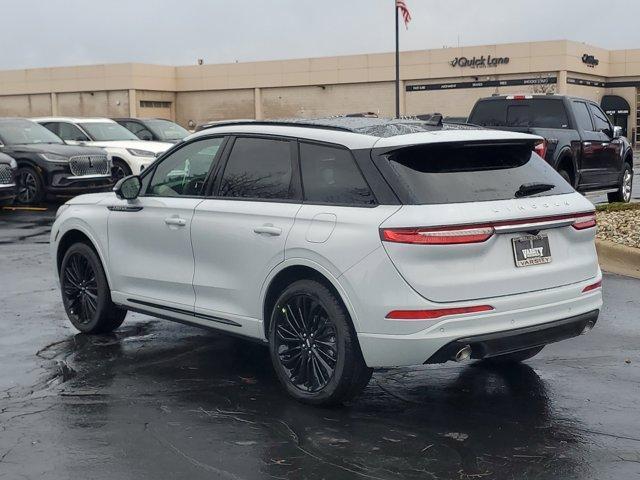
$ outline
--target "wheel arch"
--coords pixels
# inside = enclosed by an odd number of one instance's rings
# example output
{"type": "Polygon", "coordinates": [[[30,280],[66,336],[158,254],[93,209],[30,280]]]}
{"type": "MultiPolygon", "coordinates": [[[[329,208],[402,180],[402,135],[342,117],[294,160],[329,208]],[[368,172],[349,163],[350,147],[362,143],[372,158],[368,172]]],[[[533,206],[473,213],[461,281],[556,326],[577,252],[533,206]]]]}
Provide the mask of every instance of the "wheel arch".
{"type": "Polygon", "coordinates": [[[348,297],[346,292],[336,277],[328,270],[318,263],[304,259],[292,259],[291,261],[285,262],[272,272],[264,283],[261,296],[261,308],[263,323],[263,333],[268,340],[268,333],[271,311],[279,294],[289,285],[294,282],[301,279],[313,279],[321,283],[331,290],[343,304],[347,310],[353,326],[357,333],[358,320],[353,306],[348,297]]]}
{"type": "Polygon", "coordinates": [[[69,248],[76,243],[85,243],[94,250],[101,262],[109,288],[111,285],[109,271],[106,267],[107,264],[106,259],[95,237],[85,228],[79,225],[72,225],[63,232],[60,232],[56,244],[55,258],[56,274],[59,276],[60,269],[64,255],[69,248]]]}
{"type": "Polygon", "coordinates": [[[30,158],[22,156],[17,156],[12,158],[14,158],[19,168],[24,167],[28,167],[34,169],[40,176],[43,182],[48,183],[48,172],[44,169],[34,160],[30,158]]]}
{"type": "Polygon", "coordinates": [[[578,181],[578,166],[574,154],[570,148],[566,147],[567,148],[562,149],[558,155],[558,159],[556,163],[555,168],[559,172],[563,166],[569,166],[571,171],[567,172],[572,176],[573,182],[573,187],[576,188],[578,181]]]}

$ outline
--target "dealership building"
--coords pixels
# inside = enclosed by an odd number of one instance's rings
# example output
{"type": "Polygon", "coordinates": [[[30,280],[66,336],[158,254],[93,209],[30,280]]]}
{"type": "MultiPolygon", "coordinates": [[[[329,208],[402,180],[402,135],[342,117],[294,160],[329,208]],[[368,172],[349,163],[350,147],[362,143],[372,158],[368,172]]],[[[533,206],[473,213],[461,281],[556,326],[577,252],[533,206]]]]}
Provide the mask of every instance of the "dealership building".
{"type": "MultiPolygon", "coordinates": [[[[395,61],[393,52],[370,54],[226,64],[200,64],[188,66],[166,66],[132,63],[0,71],[0,116],[129,116],[170,118],[187,127],[209,120],[324,116],[368,111],[391,117],[395,111],[394,87],[395,61]]],[[[495,94],[536,93],[560,93],[588,98],[600,103],[616,125],[622,126],[629,138],[640,142],[638,131],[640,75],[640,49],[610,50],[571,41],[543,41],[401,52],[401,113],[408,116],[436,112],[449,116],[466,117],[477,99],[495,94]]]]}

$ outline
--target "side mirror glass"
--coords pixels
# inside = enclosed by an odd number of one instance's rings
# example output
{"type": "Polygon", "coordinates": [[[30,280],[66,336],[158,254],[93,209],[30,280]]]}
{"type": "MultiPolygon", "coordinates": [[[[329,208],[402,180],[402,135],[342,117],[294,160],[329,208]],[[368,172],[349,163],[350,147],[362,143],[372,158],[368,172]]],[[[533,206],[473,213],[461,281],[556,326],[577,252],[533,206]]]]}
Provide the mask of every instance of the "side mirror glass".
{"type": "Polygon", "coordinates": [[[613,138],[616,139],[622,137],[623,128],[620,126],[614,126],[613,129],[613,138]]]}
{"type": "Polygon", "coordinates": [[[140,178],[134,175],[133,175],[120,179],[116,184],[113,189],[116,195],[120,199],[129,200],[133,200],[139,196],[142,184],[140,178]]]}

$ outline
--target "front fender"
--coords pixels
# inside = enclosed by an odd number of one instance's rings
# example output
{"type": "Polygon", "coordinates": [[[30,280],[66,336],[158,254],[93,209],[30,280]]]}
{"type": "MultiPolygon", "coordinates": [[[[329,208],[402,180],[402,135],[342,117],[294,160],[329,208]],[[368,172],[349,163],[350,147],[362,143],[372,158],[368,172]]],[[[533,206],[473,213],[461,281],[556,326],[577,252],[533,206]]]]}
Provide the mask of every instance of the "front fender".
{"type": "Polygon", "coordinates": [[[109,263],[108,252],[108,238],[107,231],[108,217],[109,213],[104,205],[83,205],[81,210],[79,206],[70,205],[60,216],[54,223],[51,230],[50,247],[50,253],[54,270],[55,279],[59,282],[59,275],[57,263],[57,256],[60,243],[66,234],[73,231],[78,231],[87,237],[96,251],[99,257],[104,269],[108,284],[111,286],[111,281],[108,267],[109,263]]]}

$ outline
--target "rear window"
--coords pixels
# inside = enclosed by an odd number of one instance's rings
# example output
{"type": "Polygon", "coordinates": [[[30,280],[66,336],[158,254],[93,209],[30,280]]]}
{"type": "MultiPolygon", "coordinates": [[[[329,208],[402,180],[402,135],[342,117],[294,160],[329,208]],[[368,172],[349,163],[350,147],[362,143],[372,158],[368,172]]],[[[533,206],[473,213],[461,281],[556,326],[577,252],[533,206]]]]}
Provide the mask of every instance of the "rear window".
{"type": "Polygon", "coordinates": [[[554,128],[565,129],[570,127],[564,104],[561,100],[553,99],[537,99],[513,100],[491,100],[478,102],[469,121],[474,124],[484,126],[503,126],[515,128],[554,128]]]}
{"type": "Polygon", "coordinates": [[[442,204],[502,200],[518,198],[520,196],[545,196],[572,193],[573,189],[555,170],[531,150],[531,145],[465,145],[418,146],[401,149],[386,155],[387,160],[415,204],[442,204]]]}

